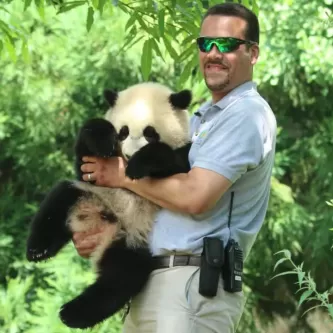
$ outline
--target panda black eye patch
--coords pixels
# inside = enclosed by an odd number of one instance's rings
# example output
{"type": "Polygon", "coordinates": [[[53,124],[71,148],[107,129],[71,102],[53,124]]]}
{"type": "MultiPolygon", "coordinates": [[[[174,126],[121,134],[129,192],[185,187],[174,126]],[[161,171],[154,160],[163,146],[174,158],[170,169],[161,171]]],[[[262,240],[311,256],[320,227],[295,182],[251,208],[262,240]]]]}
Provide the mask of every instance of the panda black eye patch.
{"type": "Polygon", "coordinates": [[[147,141],[150,142],[155,142],[159,141],[160,137],[158,133],[156,132],[155,128],[151,126],[148,126],[143,130],[143,134],[147,141]]]}
{"type": "Polygon", "coordinates": [[[129,130],[128,126],[123,126],[120,130],[118,135],[118,139],[121,141],[125,140],[128,136],[129,134],[129,130]]]}

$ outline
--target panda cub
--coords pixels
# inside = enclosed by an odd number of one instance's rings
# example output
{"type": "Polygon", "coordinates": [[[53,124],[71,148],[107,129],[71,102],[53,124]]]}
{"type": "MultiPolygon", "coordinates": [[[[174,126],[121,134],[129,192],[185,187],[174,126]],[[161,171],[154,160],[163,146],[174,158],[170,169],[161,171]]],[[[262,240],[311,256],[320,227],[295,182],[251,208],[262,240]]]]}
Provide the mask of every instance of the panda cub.
{"type": "Polygon", "coordinates": [[[125,306],[127,302],[143,288],[153,268],[153,259],[148,247],[148,236],[154,222],[155,215],[160,207],[128,190],[124,189],[101,187],[82,181],[82,172],[80,168],[83,156],[95,156],[104,157],[121,156],[127,160],[126,175],[132,179],[139,179],[147,176],[159,178],[190,171],[188,156],[190,145],[188,108],[191,101],[191,91],[185,90],[175,93],[162,84],[148,82],[135,85],[120,92],[105,90],[104,95],[110,106],[104,119],[92,119],[86,122],[80,130],[75,145],[76,160],[75,165],[78,180],[74,181],[64,180],[55,185],[44,199],[31,224],[27,245],[27,260],[36,262],[53,257],[70,241],[74,232],[88,231],[104,224],[109,225],[102,241],[92,255],[97,275],[96,280],[74,299],[63,305],[60,311],[60,319],[69,327],[82,329],[92,327],[116,313],[125,306]]]}

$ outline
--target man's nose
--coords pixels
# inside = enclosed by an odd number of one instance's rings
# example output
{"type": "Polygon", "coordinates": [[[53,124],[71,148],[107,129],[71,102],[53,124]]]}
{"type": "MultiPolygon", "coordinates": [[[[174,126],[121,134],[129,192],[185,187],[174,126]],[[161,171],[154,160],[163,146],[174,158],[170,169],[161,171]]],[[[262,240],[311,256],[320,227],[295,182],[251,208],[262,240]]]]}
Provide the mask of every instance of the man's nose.
{"type": "Polygon", "coordinates": [[[214,56],[222,57],[223,55],[223,53],[219,51],[216,45],[214,43],[212,48],[208,54],[214,56]]]}

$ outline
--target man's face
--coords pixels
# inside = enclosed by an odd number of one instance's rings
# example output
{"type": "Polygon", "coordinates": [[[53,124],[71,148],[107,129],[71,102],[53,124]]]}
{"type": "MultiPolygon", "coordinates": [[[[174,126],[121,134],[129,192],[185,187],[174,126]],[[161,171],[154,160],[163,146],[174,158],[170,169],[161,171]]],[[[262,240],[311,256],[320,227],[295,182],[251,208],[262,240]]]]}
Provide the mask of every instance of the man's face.
{"type": "MultiPolygon", "coordinates": [[[[208,88],[215,94],[227,92],[244,82],[252,79],[252,66],[256,63],[259,51],[257,46],[252,46],[248,51],[246,45],[242,43],[237,50],[227,53],[223,53],[219,52],[215,44],[210,52],[206,53],[199,51],[200,68],[202,72],[208,88]]],[[[245,40],[245,34],[247,23],[243,19],[236,17],[216,15],[211,15],[206,18],[202,24],[200,35],[207,37],[233,37],[245,40]]]]}

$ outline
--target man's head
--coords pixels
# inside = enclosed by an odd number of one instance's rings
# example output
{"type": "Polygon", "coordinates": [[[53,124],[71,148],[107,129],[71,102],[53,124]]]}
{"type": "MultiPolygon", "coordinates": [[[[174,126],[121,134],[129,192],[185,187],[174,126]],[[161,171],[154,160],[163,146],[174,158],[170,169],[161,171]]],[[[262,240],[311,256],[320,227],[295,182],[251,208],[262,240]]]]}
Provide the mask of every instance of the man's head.
{"type": "Polygon", "coordinates": [[[212,7],[206,12],[201,25],[200,38],[198,39],[200,67],[206,82],[207,86],[211,91],[215,102],[219,100],[231,90],[241,84],[252,79],[253,67],[257,60],[259,53],[259,25],[258,20],[255,14],[244,6],[234,3],[223,3],[212,7]],[[232,37],[232,39],[220,40],[220,52],[214,40],[201,38],[203,37],[232,37]],[[246,41],[246,43],[238,44],[239,40],[246,41]]]}

